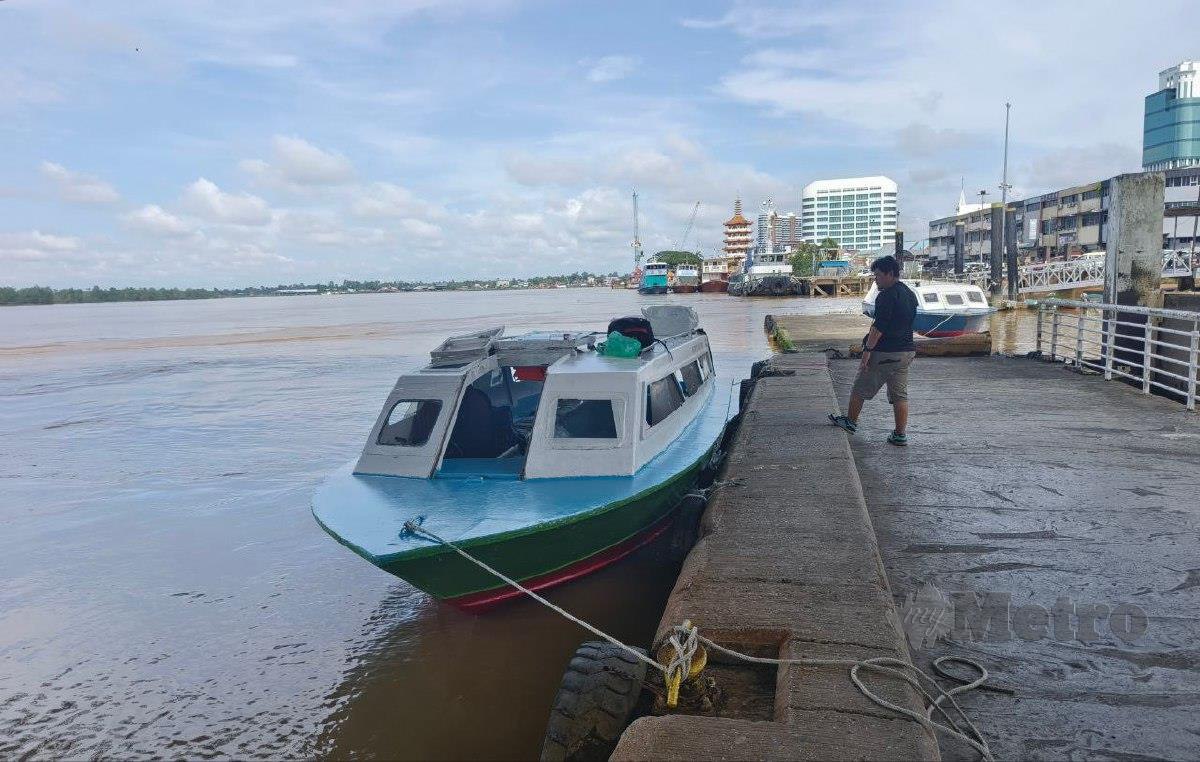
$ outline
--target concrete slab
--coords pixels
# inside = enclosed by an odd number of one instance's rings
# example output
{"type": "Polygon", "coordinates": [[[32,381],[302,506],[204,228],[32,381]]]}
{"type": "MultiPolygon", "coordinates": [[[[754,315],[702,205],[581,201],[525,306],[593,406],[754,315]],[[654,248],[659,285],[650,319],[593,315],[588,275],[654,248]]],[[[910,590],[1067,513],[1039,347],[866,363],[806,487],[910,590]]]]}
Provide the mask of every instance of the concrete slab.
{"type": "MultiPolygon", "coordinates": [[[[976,359],[918,359],[910,373],[910,445],[902,450],[883,443],[891,427],[890,410],[882,398],[868,404],[851,443],[896,605],[907,622],[913,656],[922,667],[941,654],[964,654],[983,661],[1015,695],[975,692],[962,699],[1000,759],[1183,759],[1200,757],[1200,501],[1196,497],[1200,458],[1200,418],[1175,402],[1145,395],[1122,384],[1032,360],[992,357],[976,359]],[[985,626],[971,617],[988,602],[1002,614],[985,626]],[[1137,632],[1138,612],[1145,613],[1144,632],[1137,632]]],[[[833,361],[830,366],[843,406],[857,365],[852,361],[833,361]]],[[[946,759],[975,759],[970,749],[942,747],[946,759]]]]}
{"type": "MultiPolygon", "coordinates": [[[[776,357],[767,375],[758,380],[721,479],[724,483],[709,504],[701,525],[705,535],[685,563],[660,623],[659,636],[689,618],[708,636],[731,647],[786,657],[907,657],[907,649],[884,572],[845,433],[827,423],[826,416],[837,406],[826,361],[822,355],[776,357]]],[[[612,759],[935,759],[938,743],[918,722],[896,717],[864,698],[850,682],[847,667],[805,668],[781,667],[776,675],[773,722],[754,722],[741,719],[675,716],[641,718],[626,731],[612,759]]],[[[918,712],[923,708],[919,697],[903,681],[874,675],[868,682],[883,695],[918,712]]]]}

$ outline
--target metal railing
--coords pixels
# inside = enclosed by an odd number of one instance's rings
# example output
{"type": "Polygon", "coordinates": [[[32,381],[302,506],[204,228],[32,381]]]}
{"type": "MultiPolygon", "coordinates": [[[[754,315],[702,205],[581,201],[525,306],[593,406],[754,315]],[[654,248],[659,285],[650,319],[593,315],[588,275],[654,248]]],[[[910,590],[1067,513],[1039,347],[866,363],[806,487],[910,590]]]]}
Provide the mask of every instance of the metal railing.
{"type": "Polygon", "coordinates": [[[1192,276],[1197,268],[1191,252],[1187,250],[1163,250],[1163,264],[1162,277],[1183,277],[1192,276]]]}
{"type": "Polygon", "coordinates": [[[1129,306],[1071,300],[1047,299],[1038,302],[1037,330],[1037,350],[1040,355],[1052,362],[1060,361],[1082,370],[1087,369],[1103,374],[1105,379],[1122,378],[1139,385],[1144,393],[1159,391],[1183,399],[1188,410],[1195,410],[1200,363],[1200,312],[1129,306]]]}
{"type": "MultiPolygon", "coordinates": [[[[1022,293],[1043,292],[1102,286],[1104,282],[1105,258],[1101,256],[1085,256],[1073,260],[1059,261],[1023,266],[1019,268],[1018,290],[1022,293]]],[[[1163,250],[1162,277],[1185,277],[1193,275],[1196,265],[1190,252],[1185,250],[1163,250]]]]}
{"type": "Polygon", "coordinates": [[[1022,293],[1051,291],[1102,286],[1104,282],[1105,257],[1081,257],[1077,259],[1019,267],[1018,291],[1022,293]]]}

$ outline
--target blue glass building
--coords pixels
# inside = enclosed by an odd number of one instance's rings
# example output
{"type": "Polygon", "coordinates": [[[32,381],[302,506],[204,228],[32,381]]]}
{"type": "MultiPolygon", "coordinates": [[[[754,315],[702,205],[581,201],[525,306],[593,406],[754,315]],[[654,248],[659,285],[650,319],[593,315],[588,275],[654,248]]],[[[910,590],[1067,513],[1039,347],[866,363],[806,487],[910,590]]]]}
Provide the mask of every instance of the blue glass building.
{"type": "Polygon", "coordinates": [[[1160,171],[1200,165],[1200,62],[1186,61],[1159,74],[1160,90],[1145,97],[1143,152],[1143,168],[1148,171],[1160,171]]]}

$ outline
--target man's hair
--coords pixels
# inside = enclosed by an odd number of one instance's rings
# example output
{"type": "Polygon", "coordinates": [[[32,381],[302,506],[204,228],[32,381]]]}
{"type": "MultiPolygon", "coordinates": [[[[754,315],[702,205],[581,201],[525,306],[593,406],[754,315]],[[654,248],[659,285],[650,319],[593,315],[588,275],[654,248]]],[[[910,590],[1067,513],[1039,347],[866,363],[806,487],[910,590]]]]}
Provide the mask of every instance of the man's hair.
{"type": "Polygon", "coordinates": [[[900,276],[900,269],[899,264],[895,257],[891,255],[887,255],[879,258],[873,261],[870,268],[872,272],[876,271],[898,277],[900,276]]]}

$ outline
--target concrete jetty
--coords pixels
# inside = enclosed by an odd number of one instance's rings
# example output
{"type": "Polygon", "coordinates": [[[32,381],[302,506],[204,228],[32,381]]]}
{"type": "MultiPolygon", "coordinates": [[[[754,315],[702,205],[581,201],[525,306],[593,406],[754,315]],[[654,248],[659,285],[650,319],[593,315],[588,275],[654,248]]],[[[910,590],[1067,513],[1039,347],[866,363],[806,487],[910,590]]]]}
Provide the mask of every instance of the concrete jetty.
{"type": "MultiPolygon", "coordinates": [[[[686,561],[660,623],[659,636],[687,618],[712,640],[739,651],[778,658],[909,658],[845,434],[825,421],[837,404],[824,355],[776,356],[754,387],[722,477],[724,484],[710,502],[702,521],[702,537],[686,561]]],[[[625,733],[612,759],[936,759],[938,742],[920,725],[869,702],[850,682],[846,668],[782,668],[765,673],[736,663],[709,666],[730,697],[719,717],[668,716],[639,718],[625,733]]],[[[905,684],[893,678],[874,676],[867,679],[888,699],[920,712],[921,701],[905,684]]]]}
{"type": "MultiPolygon", "coordinates": [[[[891,427],[890,410],[882,398],[867,404],[856,435],[849,437],[895,602],[910,622],[910,646],[919,667],[944,654],[966,654],[984,663],[1013,694],[979,691],[963,699],[999,759],[1183,759],[1200,757],[1200,502],[1196,496],[1200,467],[1200,417],[1177,402],[1143,394],[1128,385],[1030,359],[994,356],[981,358],[918,359],[910,369],[910,445],[902,450],[883,443],[891,427]],[[943,617],[934,631],[915,623],[934,620],[933,613],[943,617]]],[[[857,362],[834,359],[829,368],[844,406],[857,362]]],[[[957,748],[950,756],[975,757],[957,748]]]]}
{"type": "MultiPolygon", "coordinates": [[[[930,672],[932,660],[943,655],[965,655],[988,666],[993,688],[960,697],[1000,759],[1104,759],[1195,758],[1200,751],[1200,504],[1195,497],[1200,463],[1200,419],[1178,403],[1039,360],[1009,357],[919,358],[911,368],[911,444],[902,450],[883,443],[892,422],[883,396],[868,404],[855,436],[826,424],[825,413],[845,406],[857,361],[826,358],[823,350],[861,336],[861,326],[834,320],[827,336],[816,327],[797,330],[798,354],[775,355],[750,397],[719,488],[703,516],[703,536],[686,562],[660,623],[659,635],[688,617],[717,642],[761,656],[899,656],[930,672]]],[[[732,698],[716,718],[680,715],[639,719],[626,730],[613,759],[976,759],[976,752],[868,702],[837,669],[781,669],[751,675],[744,666],[710,665],[732,698]]],[[[877,680],[891,699],[919,711],[922,703],[906,687],[877,680]]]]}

